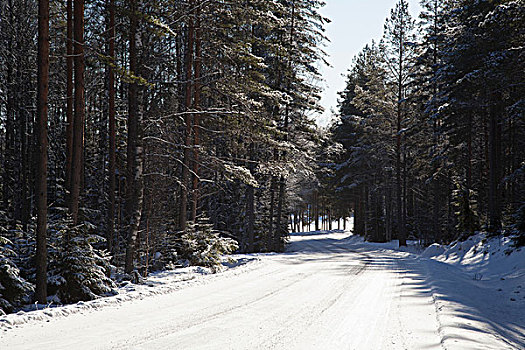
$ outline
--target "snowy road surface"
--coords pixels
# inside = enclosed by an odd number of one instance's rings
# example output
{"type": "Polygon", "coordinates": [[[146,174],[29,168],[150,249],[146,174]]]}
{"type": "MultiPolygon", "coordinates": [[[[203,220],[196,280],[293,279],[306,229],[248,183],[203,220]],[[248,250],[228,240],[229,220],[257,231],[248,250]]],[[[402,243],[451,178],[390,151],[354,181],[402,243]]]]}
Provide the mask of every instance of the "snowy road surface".
{"type": "Polygon", "coordinates": [[[377,249],[353,249],[343,233],[295,235],[287,253],[263,256],[243,273],[216,275],[203,284],[195,284],[169,294],[148,297],[92,311],[51,319],[47,322],[34,322],[3,332],[0,336],[0,349],[20,349],[439,349],[443,347],[436,310],[421,265],[409,254],[377,249]]]}

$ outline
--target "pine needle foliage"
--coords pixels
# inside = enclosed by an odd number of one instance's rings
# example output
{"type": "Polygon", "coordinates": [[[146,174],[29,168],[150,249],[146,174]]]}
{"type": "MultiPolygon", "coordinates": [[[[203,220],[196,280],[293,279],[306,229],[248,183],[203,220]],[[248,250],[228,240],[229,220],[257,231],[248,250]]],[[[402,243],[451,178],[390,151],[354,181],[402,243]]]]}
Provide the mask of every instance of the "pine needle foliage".
{"type": "Polygon", "coordinates": [[[194,265],[213,268],[214,270],[221,266],[222,256],[230,254],[238,249],[238,243],[233,239],[226,237],[221,237],[219,231],[215,230],[207,218],[199,218],[194,222],[189,223],[187,232],[181,236],[178,249],[181,258],[188,260],[191,265],[194,265]]]}
{"type": "Polygon", "coordinates": [[[28,301],[30,295],[34,289],[32,285],[20,276],[20,271],[12,259],[16,254],[11,248],[12,242],[0,235],[0,315],[14,311],[15,308],[28,301]]]}
{"type": "Polygon", "coordinates": [[[514,243],[516,247],[521,247],[525,246],[525,203],[522,203],[522,204],[519,208],[514,216],[516,223],[513,227],[513,232],[514,236],[513,238],[515,243],[514,243]]]}
{"type": "Polygon", "coordinates": [[[60,302],[67,303],[96,299],[100,296],[116,294],[115,284],[110,278],[110,257],[105,251],[97,249],[95,245],[103,241],[102,237],[94,233],[94,226],[86,222],[74,226],[68,215],[65,219],[51,227],[52,246],[50,252],[54,257],[48,277],[48,287],[51,294],[55,294],[60,302]]]}

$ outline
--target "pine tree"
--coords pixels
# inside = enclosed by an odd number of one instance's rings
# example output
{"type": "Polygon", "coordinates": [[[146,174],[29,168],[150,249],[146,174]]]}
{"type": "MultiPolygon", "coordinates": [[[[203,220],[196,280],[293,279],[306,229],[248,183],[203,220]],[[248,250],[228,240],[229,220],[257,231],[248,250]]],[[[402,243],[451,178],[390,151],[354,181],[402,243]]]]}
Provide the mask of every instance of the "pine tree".
{"type": "Polygon", "coordinates": [[[34,290],[34,286],[20,276],[20,271],[19,269],[12,259],[16,254],[13,250],[12,242],[0,235],[0,315],[14,311],[16,307],[20,306],[29,301],[29,296],[34,290]]]}
{"type": "Polygon", "coordinates": [[[102,296],[113,295],[117,293],[115,283],[109,278],[110,272],[109,255],[93,246],[105,240],[94,232],[96,228],[88,223],[74,224],[70,216],[64,216],[58,211],[59,220],[55,220],[53,225],[50,229],[50,254],[53,258],[50,268],[48,282],[50,292],[58,298],[57,302],[66,303],[73,303],[85,300],[92,300],[102,296]]]}
{"type": "MultiPolygon", "coordinates": [[[[515,230],[516,215],[523,195],[522,180],[522,157],[518,149],[523,128],[519,116],[523,111],[522,97],[518,97],[521,87],[523,59],[515,49],[523,35],[521,17],[524,9],[515,1],[501,1],[455,2],[431,0],[421,2],[424,10],[420,27],[422,34],[418,41],[412,39],[383,41],[378,55],[370,60],[390,74],[373,74],[377,69],[367,70],[360,54],[348,78],[348,86],[341,94],[339,122],[332,127],[332,137],[342,145],[335,178],[339,191],[349,193],[355,205],[355,230],[369,239],[381,238],[384,230],[387,240],[393,223],[389,218],[393,207],[406,223],[401,225],[409,234],[423,239],[427,243],[463,238],[480,229],[496,234],[502,230],[515,230]],[[401,125],[392,122],[391,115],[402,110],[401,125]],[[395,167],[397,191],[391,192],[391,178],[395,167]],[[400,146],[389,143],[388,128],[397,141],[402,141],[400,146]],[[396,204],[391,201],[392,193],[396,194],[396,204]],[[401,60],[403,43],[406,56],[401,60]],[[402,60],[406,69],[399,68],[402,60]]],[[[390,19],[386,25],[391,38],[399,37],[402,22],[390,19]]],[[[398,14],[403,7],[401,3],[397,6],[398,14]]]]}
{"type": "Polygon", "coordinates": [[[82,178],[83,162],[84,136],[85,110],[85,83],[84,79],[85,69],[84,46],[84,0],[74,0],[74,26],[73,30],[74,76],[74,98],[73,133],[71,163],[71,172],[69,206],[74,223],[78,223],[78,216],[82,178]]]}
{"type": "Polygon", "coordinates": [[[181,236],[178,249],[181,259],[186,259],[193,265],[208,267],[215,269],[219,268],[222,262],[221,257],[226,254],[230,254],[239,248],[236,241],[230,238],[220,237],[219,232],[213,229],[213,225],[209,223],[209,220],[205,218],[200,218],[195,222],[190,222],[186,232],[181,236]]]}
{"type": "Polygon", "coordinates": [[[35,299],[41,303],[46,303],[47,293],[46,283],[47,277],[47,210],[48,206],[47,199],[47,150],[48,144],[47,135],[49,76],[49,0],[39,0],[38,51],[38,79],[37,102],[37,118],[36,120],[38,161],[35,185],[37,216],[37,245],[35,261],[36,261],[36,282],[35,299]]]}
{"type": "Polygon", "coordinates": [[[115,242],[115,199],[116,183],[115,179],[116,175],[116,122],[115,117],[116,113],[115,106],[115,79],[114,66],[116,58],[115,55],[115,37],[116,33],[115,22],[115,1],[111,0],[108,6],[108,55],[112,61],[108,65],[108,117],[109,129],[108,160],[109,164],[108,168],[109,188],[109,200],[107,216],[107,230],[106,237],[109,251],[113,253],[115,242]]]}
{"type": "Polygon", "coordinates": [[[400,246],[406,245],[406,196],[402,195],[407,191],[403,188],[406,183],[405,173],[402,175],[402,157],[406,160],[406,150],[403,149],[403,135],[407,127],[407,113],[406,100],[408,96],[407,91],[407,86],[410,82],[409,77],[411,66],[410,61],[414,53],[415,38],[413,32],[415,24],[408,11],[408,4],[405,0],[401,0],[391,12],[390,18],[386,20],[384,36],[382,44],[385,45],[385,63],[390,74],[397,93],[396,122],[395,134],[396,140],[396,160],[395,164],[396,180],[396,213],[399,241],[400,246]]]}
{"type": "Polygon", "coordinates": [[[140,1],[130,1],[129,11],[130,15],[130,41],[129,45],[130,63],[130,71],[134,76],[133,80],[128,84],[128,131],[127,154],[127,192],[126,205],[127,227],[127,240],[125,262],[125,272],[129,274],[134,268],[135,246],[141,222],[144,186],[143,181],[143,158],[142,135],[142,121],[143,117],[142,92],[138,80],[142,71],[140,57],[142,42],[139,18],[140,1]]]}

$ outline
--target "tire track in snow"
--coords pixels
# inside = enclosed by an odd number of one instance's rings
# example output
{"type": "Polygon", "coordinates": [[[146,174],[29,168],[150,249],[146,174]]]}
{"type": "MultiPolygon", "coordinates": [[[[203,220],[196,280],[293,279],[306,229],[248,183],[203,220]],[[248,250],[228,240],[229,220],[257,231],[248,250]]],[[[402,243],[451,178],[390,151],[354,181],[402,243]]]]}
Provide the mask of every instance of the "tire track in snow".
{"type": "MultiPolygon", "coordinates": [[[[206,314],[190,321],[182,322],[174,326],[170,326],[165,329],[159,330],[153,334],[149,334],[145,337],[130,339],[129,342],[133,344],[133,346],[145,344],[153,340],[156,340],[160,338],[173,335],[173,333],[178,333],[201,325],[215,320],[228,314],[236,312],[240,309],[249,307],[251,305],[265,301],[265,300],[294,286],[294,285],[315,274],[315,272],[308,274],[300,273],[298,278],[296,278],[292,281],[261,296],[247,302],[227,308],[227,309],[216,312],[210,314],[206,314]]],[[[113,348],[118,349],[122,348],[122,345],[113,348]]],[[[204,311],[209,310],[211,307],[201,310],[204,311]]],[[[286,274],[285,272],[281,272],[281,274],[286,274]]],[[[270,275],[270,273],[264,275],[270,275]]]]}
{"type": "MultiPolygon", "coordinates": [[[[308,273],[292,271],[292,276],[289,271],[280,267],[262,275],[254,277],[259,278],[265,276],[278,274],[292,277],[295,273],[297,277],[292,281],[250,301],[230,307],[226,309],[208,314],[205,313],[211,308],[200,310],[201,316],[183,324],[181,323],[175,326],[171,326],[139,339],[136,338],[129,341],[135,346],[145,344],[163,337],[170,337],[177,333],[187,331],[198,326],[202,327],[204,324],[211,323],[216,320],[234,313],[244,308],[247,309],[253,308],[271,298],[277,297],[295,286],[299,283],[306,281],[313,276],[318,275],[321,270],[330,263],[325,262],[314,265],[316,268],[308,273]]],[[[346,269],[348,275],[356,276],[362,273],[368,264],[370,256],[366,254],[358,252],[352,252],[343,249],[332,242],[326,245],[326,241],[319,244],[304,244],[308,248],[314,248],[313,252],[302,247],[293,251],[294,254],[286,254],[282,256],[276,255],[277,262],[286,263],[297,263],[301,264],[300,260],[307,258],[312,258],[312,252],[316,255],[327,255],[344,252],[341,256],[345,259],[349,254],[358,254],[364,257],[364,264],[354,265],[346,269]]],[[[320,316],[334,305],[341,297],[345,292],[346,287],[349,282],[348,278],[346,283],[343,287],[337,288],[338,292],[335,298],[326,298],[318,302],[311,307],[304,309],[300,315],[313,314],[320,316]]],[[[280,327],[286,329],[290,327],[291,321],[297,321],[298,315],[291,314],[283,321],[286,326],[280,327]]],[[[274,343],[276,338],[282,338],[285,332],[284,330],[271,335],[269,338],[271,339],[270,343],[274,343]]],[[[315,320],[315,317],[308,322],[307,326],[311,326],[315,320]]],[[[340,281],[334,281],[333,284],[338,284],[340,281]]],[[[238,287],[236,284],[230,288],[238,287]]]]}
{"type": "MultiPolygon", "coordinates": [[[[265,342],[263,342],[261,348],[273,348],[285,345],[287,345],[282,342],[293,343],[305,333],[309,330],[309,329],[318,319],[335,305],[347,291],[348,285],[354,282],[355,277],[361,275],[368,265],[366,262],[364,265],[354,266],[348,269],[348,275],[355,276],[352,279],[346,279],[346,282],[341,286],[339,281],[334,281],[331,285],[340,285],[334,296],[320,300],[308,308],[303,309],[301,313],[292,315],[287,318],[285,324],[282,325],[282,330],[273,335],[265,342]],[[299,329],[299,332],[295,332],[292,338],[286,339],[289,334],[289,328],[293,326],[295,329],[299,329]]],[[[364,255],[368,257],[365,253],[364,255]]]]}

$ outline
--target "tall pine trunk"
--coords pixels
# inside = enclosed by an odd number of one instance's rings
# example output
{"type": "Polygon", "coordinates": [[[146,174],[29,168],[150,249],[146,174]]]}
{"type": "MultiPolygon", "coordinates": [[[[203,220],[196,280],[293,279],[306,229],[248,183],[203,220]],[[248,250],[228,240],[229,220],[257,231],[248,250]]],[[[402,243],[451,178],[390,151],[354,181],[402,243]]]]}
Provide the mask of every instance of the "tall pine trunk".
{"type": "Polygon", "coordinates": [[[274,239],[274,250],[281,250],[282,240],[281,238],[285,236],[286,230],[284,229],[283,218],[284,201],[285,193],[285,183],[286,185],[285,179],[282,174],[279,179],[279,191],[278,195],[277,214],[277,221],[274,239]]]}
{"type": "MultiPolygon", "coordinates": [[[[275,241],[275,249],[281,249],[282,240],[281,239],[286,233],[285,224],[282,223],[285,197],[286,182],[283,174],[281,175],[279,181],[279,192],[277,214],[277,227],[275,241]]],[[[290,71],[292,67],[292,55],[295,24],[295,0],[293,0],[291,4],[291,19],[289,43],[289,50],[287,66],[288,70],[290,71]]],[[[288,140],[290,106],[288,102],[285,109],[284,132],[284,139],[286,143],[288,140]]],[[[286,84],[287,93],[290,93],[291,87],[291,77],[288,77],[286,84]]],[[[283,150],[282,160],[286,161],[287,153],[283,150]]]]}
{"type": "MultiPolygon", "coordinates": [[[[272,251],[273,249],[274,236],[275,232],[274,228],[275,224],[274,225],[275,207],[275,194],[277,181],[277,177],[273,175],[271,176],[270,191],[270,198],[269,223],[269,227],[266,245],[266,251],[272,251]]],[[[278,152],[275,148],[274,153],[278,152]]]]}
{"type": "Polygon", "coordinates": [[[73,141],[72,167],[71,170],[71,190],[69,206],[74,224],[78,222],[79,198],[82,178],[83,162],[83,138],[85,111],[84,78],[85,63],[84,62],[84,0],[74,0],[74,7],[74,75],[75,81],[74,104],[73,141]]]}
{"type": "MultiPolygon", "coordinates": [[[[142,214],[142,207],[144,187],[143,184],[143,156],[142,137],[141,133],[142,125],[143,103],[141,89],[136,80],[129,84],[128,99],[129,118],[128,123],[128,162],[127,166],[128,172],[127,177],[128,187],[127,210],[128,225],[127,226],[127,242],[125,258],[125,273],[131,273],[134,268],[134,260],[135,250],[142,214]]],[[[140,31],[138,29],[138,8],[136,0],[131,0],[130,5],[130,42],[129,46],[130,54],[130,70],[135,76],[139,77],[141,72],[141,67],[138,61],[138,52],[140,52],[141,39],[137,40],[140,31]]]]}
{"type": "MultiPolygon", "coordinates": [[[[398,230],[399,246],[406,246],[406,240],[405,223],[403,210],[402,189],[403,188],[401,174],[402,170],[401,157],[401,142],[402,110],[403,88],[403,80],[402,76],[404,52],[403,48],[403,44],[401,41],[399,52],[399,65],[398,88],[397,114],[396,133],[396,190],[397,220],[398,230]]],[[[404,38],[403,33],[400,33],[400,38],[404,38]]]]}
{"type": "Polygon", "coordinates": [[[185,231],[187,224],[187,215],[189,179],[189,170],[190,166],[192,122],[193,120],[191,112],[192,98],[192,80],[194,41],[194,28],[193,13],[194,1],[190,0],[189,4],[190,9],[188,20],[186,56],[185,69],[186,67],[185,106],[185,121],[186,127],[184,147],[184,156],[182,168],[181,202],[180,207],[180,215],[179,222],[181,231],[185,231]]]}
{"type": "MultiPolygon", "coordinates": [[[[247,252],[253,252],[254,248],[254,238],[255,216],[255,188],[251,185],[247,185],[246,193],[247,209],[246,207],[247,215],[247,252]]],[[[254,149],[255,147],[254,142],[251,142],[249,146],[249,159],[248,168],[251,174],[254,175],[255,168],[254,155],[254,149]]]]}
{"type": "Polygon", "coordinates": [[[191,221],[195,222],[197,215],[197,211],[199,199],[199,157],[200,135],[200,119],[201,117],[199,113],[201,101],[201,91],[202,85],[200,80],[201,78],[202,65],[201,38],[202,32],[200,14],[200,4],[199,4],[196,11],[195,36],[195,56],[194,81],[195,79],[194,88],[194,108],[196,112],[193,123],[193,133],[194,137],[193,158],[192,191],[192,202],[191,221]]]}
{"type": "Polygon", "coordinates": [[[40,303],[46,303],[47,293],[47,163],[48,159],[47,152],[48,145],[47,136],[48,106],[49,76],[49,0],[39,0],[38,19],[38,59],[37,106],[37,117],[36,121],[38,161],[35,182],[35,186],[37,217],[37,225],[36,238],[37,242],[35,262],[36,266],[36,280],[35,299],[40,303]]]}
{"type": "Polygon", "coordinates": [[[115,78],[113,65],[115,61],[115,0],[110,0],[109,7],[108,36],[109,34],[108,55],[111,61],[108,66],[108,88],[109,142],[109,148],[108,152],[109,158],[109,167],[108,171],[109,175],[109,198],[107,218],[107,244],[109,252],[113,252],[114,248],[114,238],[115,224],[114,220],[115,216],[115,195],[116,185],[115,180],[116,164],[116,136],[115,113],[115,78]]]}
{"type": "Polygon", "coordinates": [[[315,223],[314,227],[315,231],[319,231],[319,207],[318,196],[318,192],[319,191],[315,190],[314,195],[314,208],[313,215],[315,222],[315,223]]]}
{"type": "Polygon", "coordinates": [[[74,127],[73,104],[73,35],[73,0],[67,0],[67,27],[66,50],[66,154],[65,177],[65,187],[68,192],[67,198],[69,198],[71,189],[71,175],[73,151],[73,133],[74,127]]]}
{"type": "Polygon", "coordinates": [[[501,229],[501,216],[500,193],[499,188],[501,168],[501,124],[500,115],[501,111],[500,102],[501,98],[498,93],[493,98],[492,105],[490,109],[489,130],[489,187],[488,210],[488,231],[493,234],[498,233],[501,229]]]}
{"type": "Polygon", "coordinates": [[[29,223],[31,215],[31,198],[29,186],[31,176],[30,175],[30,158],[29,153],[31,148],[29,143],[28,130],[28,113],[24,112],[21,117],[21,157],[22,161],[21,168],[21,196],[22,200],[21,207],[21,221],[23,225],[24,231],[27,231],[27,227],[29,223]]]}

